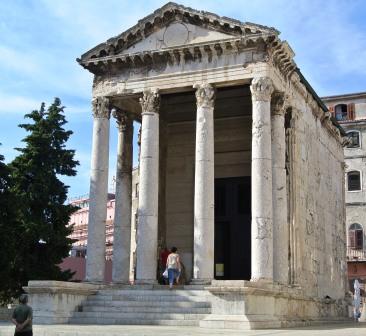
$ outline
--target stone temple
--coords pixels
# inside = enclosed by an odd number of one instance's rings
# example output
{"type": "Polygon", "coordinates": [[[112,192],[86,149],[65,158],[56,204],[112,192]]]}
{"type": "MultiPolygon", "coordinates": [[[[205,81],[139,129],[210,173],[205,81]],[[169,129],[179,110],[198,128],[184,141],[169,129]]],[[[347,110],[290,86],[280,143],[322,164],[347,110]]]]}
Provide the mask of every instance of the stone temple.
{"type": "Polygon", "coordinates": [[[168,3],[121,34],[106,41],[82,55],[78,62],[94,75],[92,100],[94,117],[87,258],[87,281],[80,284],[56,282],[30,282],[28,287],[38,322],[116,323],[193,324],[208,328],[261,328],[290,326],[316,322],[338,320],[347,316],[346,291],[346,274],[343,137],[344,133],[302,74],[294,61],[294,53],[287,42],[280,39],[277,29],[251,23],[245,23],[172,3],[168,3]],[[103,284],[105,253],[105,225],[108,182],[109,132],[111,118],[116,118],[118,126],[118,155],[112,284],[103,284]],[[188,285],[170,292],[157,285],[158,244],[176,245],[185,266],[188,285]],[[132,142],[134,121],[141,123],[137,225],[136,269],[134,285],[128,285],[130,265],[132,206],[132,142]],[[165,297],[174,302],[194,303],[204,299],[206,310],[200,315],[177,309],[175,314],[170,314],[165,301],[152,313],[148,313],[151,302],[133,313],[122,310],[124,300],[158,301],[165,297]],[[104,309],[98,312],[96,303],[104,294],[104,309]],[[88,312],[88,302],[94,298],[94,315],[88,312]]]}

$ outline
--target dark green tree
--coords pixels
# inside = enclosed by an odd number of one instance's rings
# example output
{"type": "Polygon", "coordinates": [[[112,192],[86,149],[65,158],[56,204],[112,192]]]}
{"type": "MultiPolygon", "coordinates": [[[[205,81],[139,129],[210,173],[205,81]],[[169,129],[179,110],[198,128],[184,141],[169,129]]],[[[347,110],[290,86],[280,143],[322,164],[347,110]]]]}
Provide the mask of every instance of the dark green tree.
{"type": "Polygon", "coordinates": [[[15,238],[16,234],[16,213],[15,200],[10,191],[11,187],[11,182],[10,169],[4,162],[4,156],[0,154],[0,235],[1,239],[0,258],[0,304],[3,303],[8,302],[12,295],[17,292],[17,286],[12,280],[14,273],[14,262],[17,251],[17,243],[15,238]]]}
{"type": "Polygon", "coordinates": [[[68,236],[72,230],[67,224],[72,213],[77,209],[73,205],[66,204],[68,187],[58,177],[63,176],[75,176],[78,163],[74,158],[75,151],[66,148],[66,143],[73,131],[62,128],[67,122],[64,115],[64,109],[59,98],[55,98],[53,104],[46,110],[43,102],[41,108],[24,116],[32,122],[18,125],[27,131],[28,135],[23,140],[25,148],[16,148],[20,153],[10,165],[13,184],[11,190],[18,203],[17,216],[17,234],[15,238],[17,243],[17,253],[15,263],[15,275],[18,290],[30,280],[68,280],[73,275],[68,271],[61,271],[58,265],[71,249],[72,240],[68,236]]]}

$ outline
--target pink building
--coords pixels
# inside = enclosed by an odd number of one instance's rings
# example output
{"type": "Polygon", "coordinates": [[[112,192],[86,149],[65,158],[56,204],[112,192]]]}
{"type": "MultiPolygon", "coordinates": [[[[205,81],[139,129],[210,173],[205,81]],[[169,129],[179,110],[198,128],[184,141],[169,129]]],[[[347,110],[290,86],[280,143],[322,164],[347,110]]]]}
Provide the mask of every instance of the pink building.
{"type": "MultiPolygon", "coordinates": [[[[88,195],[85,195],[72,200],[69,202],[80,208],[76,212],[71,215],[69,225],[73,225],[73,231],[69,238],[76,240],[73,244],[72,250],[70,252],[70,256],[64,259],[60,266],[64,270],[69,269],[77,273],[75,273],[72,280],[81,281],[85,279],[85,260],[87,248],[88,232],[89,200],[88,195]]],[[[111,281],[111,276],[113,249],[113,229],[115,206],[115,195],[109,192],[108,197],[107,209],[106,228],[106,264],[105,281],[111,281]]]]}

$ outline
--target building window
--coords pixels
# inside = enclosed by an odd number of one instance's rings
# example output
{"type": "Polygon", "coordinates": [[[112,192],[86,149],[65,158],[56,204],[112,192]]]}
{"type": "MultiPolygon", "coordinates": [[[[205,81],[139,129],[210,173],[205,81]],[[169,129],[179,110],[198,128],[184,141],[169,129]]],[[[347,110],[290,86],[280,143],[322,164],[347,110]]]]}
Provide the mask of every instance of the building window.
{"type": "Polygon", "coordinates": [[[359,148],[360,146],[360,132],[358,131],[350,131],[346,133],[350,141],[349,145],[347,145],[347,148],[359,148]]]}
{"type": "Polygon", "coordinates": [[[345,104],[340,104],[335,106],[335,117],[337,121],[343,121],[348,119],[348,112],[347,105],[345,104]]]}
{"type": "Polygon", "coordinates": [[[360,172],[358,171],[352,171],[347,173],[348,189],[348,191],[360,191],[361,189],[361,183],[360,172]]]}
{"type": "Polygon", "coordinates": [[[135,186],[135,197],[138,198],[139,194],[139,183],[136,183],[135,186]]]}
{"type": "Polygon", "coordinates": [[[363,229],[361,225],[357,223],[353,223],[349,228],[348,234],[349,239],[348,244],[349,242],[349,247],[353,249],[363,249],[363,229]]]}

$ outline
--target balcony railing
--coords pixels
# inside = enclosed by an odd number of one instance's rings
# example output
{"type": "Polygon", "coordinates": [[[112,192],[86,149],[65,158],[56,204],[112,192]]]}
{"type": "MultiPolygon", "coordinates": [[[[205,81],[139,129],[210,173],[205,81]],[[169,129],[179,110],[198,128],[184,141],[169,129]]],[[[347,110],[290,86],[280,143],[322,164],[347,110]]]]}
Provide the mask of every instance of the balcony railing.
{"type": "Polygon", "coordinates": [[[361,261],[366,260],[366,251],[363,249],[357,249],[349,247],[347,247],[347,260],[352,261],[361,261]]]}

